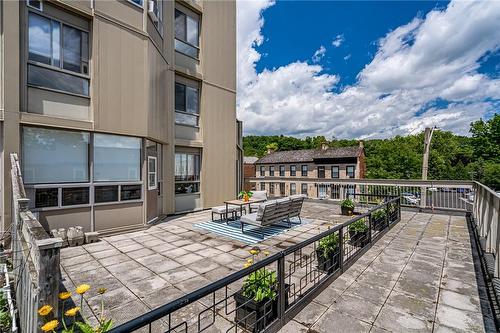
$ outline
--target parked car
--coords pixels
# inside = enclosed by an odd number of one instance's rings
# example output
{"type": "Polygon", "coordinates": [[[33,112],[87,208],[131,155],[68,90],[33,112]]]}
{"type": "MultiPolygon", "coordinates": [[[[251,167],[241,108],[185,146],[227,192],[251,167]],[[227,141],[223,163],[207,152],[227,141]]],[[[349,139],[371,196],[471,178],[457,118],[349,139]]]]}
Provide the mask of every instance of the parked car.
{"type": "Polygon", "coordinates": [[[419,205],[420,203],[420,199],[416,197],[413,193],[405,192],[404,191],[401,195],[403,200],[402,199],[402,204],[411,205],[419,205]]]}

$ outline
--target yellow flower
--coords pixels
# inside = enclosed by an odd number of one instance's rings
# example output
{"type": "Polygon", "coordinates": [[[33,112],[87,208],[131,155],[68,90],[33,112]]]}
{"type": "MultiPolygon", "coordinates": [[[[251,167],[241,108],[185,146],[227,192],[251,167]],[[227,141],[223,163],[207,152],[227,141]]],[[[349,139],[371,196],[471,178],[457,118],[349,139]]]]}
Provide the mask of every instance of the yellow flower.
{"type": "Polygon", "coordinates": [[[105,288],[99,288],[98,291],[98,293],[102,295],[103,294],[108,290],[105,288]]]}
{"type": "Polygon", "coordinates": [[[264,255],[267,256],[271,253],[270,252],[266,250],[267,251],[263,251],[264,255]]]}
{"type": "Polygon", "coordinates": [[[58,296],[60,300],[65,300],[71,297],[71,292],[60,292],[58,296]]]}
{"type": "Polygon", "coordinates": [[[255,249],[252,249],[248,252],[253,255],[257,255],[259,252],[259,251],[255,249]]]}
{"type": "Polygon", "coordinates": [[[48,305],[44,305],[38,310],[38,314],[42,316],[47,316],[53,310],[52,306],[48,305]]]}
{"type": "Polygon", "coordinates": [[[247,263],[244,264],[244,268],[247,268],[251,266],[251,264],[247,262],[247,263]]]}
{"type": "Polygon", "coordinates": [[[58,322],[57,320],[52,320],[43,325],[41,328],[43,332],[48,332],[53,331],[57,328],[59,323],[58,322]]]}
{"type": "Polygon", "coordinates": [[[81,307],[74,307],[70,309],[65,312],[65,316],[72,317],[77,316],[75,315],[79,312],[80,308],[81,307]]]}
{"type": "Polygon", "coordinates": [[[82,284],[77,287],[76,292],[77,293],[81,295],[82,295],[90,289],[90,285],[86,284],[82,284]]]}
{"type": "Polygon", "coordinates": [[[253,259],[247,259],[247,263],[252,264],[253,263],[253,259]]]}

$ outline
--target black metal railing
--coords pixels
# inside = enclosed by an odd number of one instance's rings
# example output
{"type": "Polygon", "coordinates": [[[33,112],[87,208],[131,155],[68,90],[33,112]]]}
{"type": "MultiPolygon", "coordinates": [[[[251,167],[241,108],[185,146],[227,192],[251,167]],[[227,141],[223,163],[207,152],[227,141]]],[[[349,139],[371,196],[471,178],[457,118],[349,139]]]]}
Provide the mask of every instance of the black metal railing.
{"type": "Polygon", "coordinates": [[[130,332],[148,327],[149,332],[203,332],[210,328],[223,332],[276,332],[298,313],[315,297],[359,258],[364,253],[386,232],[401,219],[400,197],[386,199],[385,203],[380,204],[342,224],[331,226],[326,230],[280,252],[269,256],[255,248],[246,265],[247,267],[228,276],[138,317],[111,330],[112,333],[130,332]]]}

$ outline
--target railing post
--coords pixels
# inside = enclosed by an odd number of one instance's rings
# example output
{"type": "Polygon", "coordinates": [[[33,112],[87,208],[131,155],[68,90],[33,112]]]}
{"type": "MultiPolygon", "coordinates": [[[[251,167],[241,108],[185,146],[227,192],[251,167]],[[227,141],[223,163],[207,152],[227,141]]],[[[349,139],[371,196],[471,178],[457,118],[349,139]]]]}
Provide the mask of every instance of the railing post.
{"type": "Polygon", "coordinates": [[[372,239],[372,215],[370,211],[368,216],[369,232],[369,242],[371,245],[372,239]]]}
{"type": "Polygon", "coordinates": [[[280,327],[283,327],[285,323],[284,319],[286,299],[285,272],[285,257],[282,253],[282,256],[278,260],[277,264],[278,286],[278,316],[280,323],[280,327]]]}
{"type": "Polygon", "coordinates": [[[343,227],[341,227],[338,232],[339,234],[339,263],[340,271],[343,272],[344,260],[344,250],[343,246],[344,244],[344,232],[343,227]]]}

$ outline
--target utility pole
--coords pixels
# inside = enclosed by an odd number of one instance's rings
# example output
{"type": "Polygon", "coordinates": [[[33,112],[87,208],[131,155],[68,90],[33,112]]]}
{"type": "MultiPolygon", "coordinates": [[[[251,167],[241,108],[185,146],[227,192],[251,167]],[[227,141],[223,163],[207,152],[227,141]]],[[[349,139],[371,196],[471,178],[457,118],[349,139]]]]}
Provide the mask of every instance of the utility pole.
{"type": "MultiPolygon", "coordinates": [[[[426,129],[425,127],[424,140],[423,162],[422,165],[422,180],[427,180],[428,170],[428,166],[429,154],[432,136],[433,132],[436,127],[431,128],[427,127],[426,129]]],[[[422,186],[421,191],[421,203],[420,201],[421,208],[425,208],[426,204],[426,194],[427,188],[424,186],[422,186]]]]}

